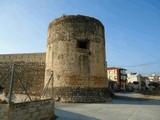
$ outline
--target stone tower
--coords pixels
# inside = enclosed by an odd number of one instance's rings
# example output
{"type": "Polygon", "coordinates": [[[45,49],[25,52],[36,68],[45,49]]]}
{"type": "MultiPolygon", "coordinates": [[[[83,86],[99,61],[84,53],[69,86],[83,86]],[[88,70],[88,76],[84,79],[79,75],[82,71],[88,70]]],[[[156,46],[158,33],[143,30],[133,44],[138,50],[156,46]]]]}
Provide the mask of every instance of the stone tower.
{"type": "Polygon", "coordinates": [[[51,74],[52,70],[54,74],[54,98],[59,99],[65,102],[105,102],[107,99],[107,86],[106,73],[106,69],[105,62],[106,64],[105,53],[105,44],[104,31],[104,27],[100,21],[96,19],[87,16],[77,15],[71,15],[67,16],[64,16],[55,20],[49,24],[48,35],[47,47],[46,58],[46,63],[45,84],[46,84],[51,74]]]}

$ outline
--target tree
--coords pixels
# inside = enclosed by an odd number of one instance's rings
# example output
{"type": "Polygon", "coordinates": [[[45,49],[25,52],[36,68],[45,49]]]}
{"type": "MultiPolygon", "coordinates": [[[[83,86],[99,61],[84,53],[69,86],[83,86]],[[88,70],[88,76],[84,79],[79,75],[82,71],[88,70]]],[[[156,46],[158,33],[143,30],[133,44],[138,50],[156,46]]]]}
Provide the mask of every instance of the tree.
{"type": "Polygon", "coordinates": [[[154,88],[158,89],[159,85],[159,83],[155,82],[151,82],[149,85],[149,86],[153,86],[154,88]]]}

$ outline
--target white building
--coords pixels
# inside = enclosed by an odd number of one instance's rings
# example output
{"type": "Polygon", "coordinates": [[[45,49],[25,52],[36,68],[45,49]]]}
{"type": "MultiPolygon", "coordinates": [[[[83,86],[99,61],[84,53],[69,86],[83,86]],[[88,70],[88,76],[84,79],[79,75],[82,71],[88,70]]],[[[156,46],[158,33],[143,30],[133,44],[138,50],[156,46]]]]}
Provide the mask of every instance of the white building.
{"type": "Polygon", "coordinates": [[[141,75],[136,73],[128,73],[127,76],[128,84],[129,82],[132,83],[135,81],[139,82],[141,78],[141,75]]]}

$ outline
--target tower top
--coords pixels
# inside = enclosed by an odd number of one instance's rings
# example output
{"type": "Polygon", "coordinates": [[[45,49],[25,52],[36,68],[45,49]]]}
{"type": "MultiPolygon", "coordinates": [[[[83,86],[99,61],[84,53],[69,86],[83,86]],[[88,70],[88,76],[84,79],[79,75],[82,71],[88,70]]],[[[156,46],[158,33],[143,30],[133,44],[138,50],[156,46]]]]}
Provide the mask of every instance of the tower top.
{"type": "Polygon", "coordinates": [[[86,16],[82,15],[63,15],[62,17],[58,18],[57,18],[50,23],[49,26],[52,24],[57,25],[55,24],[59,24],[65,22],[65,23],[68,22],[68,23],[75,22],[80,22],[78,23],[84,22],[82,23],[87,22],[85,23],[90,22],[92,21],[97,23],[101,25],[102,26],[104,25],[97,19],[93,17],[86,16]]]}

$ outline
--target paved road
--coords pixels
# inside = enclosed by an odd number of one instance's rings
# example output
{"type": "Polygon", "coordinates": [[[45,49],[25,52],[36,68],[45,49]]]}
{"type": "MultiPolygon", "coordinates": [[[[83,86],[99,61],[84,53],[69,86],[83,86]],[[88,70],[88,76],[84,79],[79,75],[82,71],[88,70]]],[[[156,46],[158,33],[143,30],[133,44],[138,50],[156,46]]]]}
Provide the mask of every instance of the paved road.
{"type": "Polygon", "coordinates": [[[56,107],[55,114],[57,115],[57,119],[55,120],[160,120],[160,97],[145,96],[140,94],[132,93],[118,93],[115,98],[112,102],[108,103],[94,104],[82,104],[62,103],[56,103],[56,107]]]}

